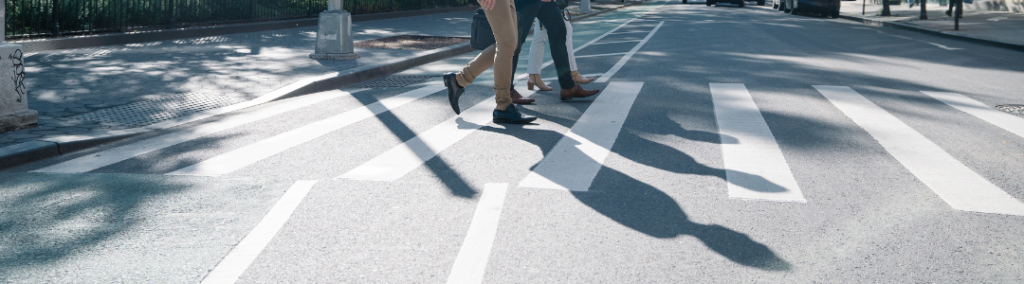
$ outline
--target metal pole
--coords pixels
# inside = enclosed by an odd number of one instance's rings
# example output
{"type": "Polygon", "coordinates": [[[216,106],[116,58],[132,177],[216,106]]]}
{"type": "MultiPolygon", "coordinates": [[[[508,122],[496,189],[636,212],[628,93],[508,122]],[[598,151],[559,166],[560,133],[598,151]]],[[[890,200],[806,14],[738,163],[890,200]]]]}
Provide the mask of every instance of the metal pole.
{"type": "Polygon", "coordinates": [[[0,45],[3,45],[5,41],[6,35],[6,1],[2,1],[4,3],[0,4],[0,45]]]}
{"type": "Polygon", "coordinates": [[[167,3],[167,7],[168,13],[167,18],[168,16],[168,25],[169,27],[173,27],[177,24],[176,23],[174,16],[174,4],[175,6],[174,0],[168,0],[167,3]]]}
{"type": "Polygon", "coordinates": [[[53,21],[52,32],[53,36],[60,36],[62,35],[60,29],[58,19],[58,1],[56,0],[52,0],[52,17],[53,21]]]}
{"type": "Polygon", "coordinates": [[[583,13],[589,13],[590,11],[590,1],[588,0],[580,0],[580,12],[583,13]]]}
{"type": "Polygon", "coordinates": [[[862,15],[865,15],[866,7],[866,1],[868,0],[862,0],[862,15]]]}
{"type": "Polygon", "coordinates": [[[919,0],[920,4],[921,14],[919,19],[922,20],[928,20],[926,7],[927,0],[919,0]]]}

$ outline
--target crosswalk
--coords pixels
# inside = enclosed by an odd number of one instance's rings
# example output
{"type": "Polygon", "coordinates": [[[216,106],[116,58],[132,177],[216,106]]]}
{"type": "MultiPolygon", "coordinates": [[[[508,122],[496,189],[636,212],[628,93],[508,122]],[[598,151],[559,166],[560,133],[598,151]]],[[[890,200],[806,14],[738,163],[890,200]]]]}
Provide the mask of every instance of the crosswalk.
{"type": "MultiPolygon", "coordinates": [[[[953,209],[964,211],[1024,216],[1024,204],[970,168],[911,127],[850,87],[816,85],[810,86],[876,141],[905,168],[953,209]]],[[[804,196],[786,158],[746,85],[738,83],[709,83],[715,118],[722,139],[721,152],[727,183],[728,197],[734,199],[806,203],[815,201],[804,196]]],[[[614,148],[616,139],[635,102],[644,92],[644,82],[611,82],[545,156],[514,187],[577,191],[587,191],[614,148]]],[[[427,84],[420,87],[238,148],[166,173],[172,175],[220,176],[254,165],[327,134],[427,97],[445,95],[444,87],[437,84],[427,84]]],[[[494,101],[487,99],[470,108],[461,115],[452,117],[353,168],[343,169],[335,179],[344,180],[392,182],[400,179],[442,153],[453,148],[473,146],[458,143],[489,123],[494,101]]],[[[351,95],[346,92],[337,91],[318,94],[285,102],[274,107],[228,117],[207,124],[95,153],[34,170],[43,173],[85,173],[168,147],[192,141],[205,136],[276,116],[288,115],[302,107],[351,95]]],[[[1024,120],[998,111],[960,94],[927,91],[923,93],[956,109],[1024,138],[1024,120]]],[[[522,90],[524,96],[534,95],[532,91],[522,90]]]]}

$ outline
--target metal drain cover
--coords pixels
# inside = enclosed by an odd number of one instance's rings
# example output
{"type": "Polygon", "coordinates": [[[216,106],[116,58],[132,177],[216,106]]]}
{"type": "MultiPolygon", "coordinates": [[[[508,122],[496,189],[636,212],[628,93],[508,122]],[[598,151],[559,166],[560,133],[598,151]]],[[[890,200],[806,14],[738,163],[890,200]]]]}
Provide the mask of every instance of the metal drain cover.
{"type": "Polygon", "coordinates": [[[401,35],[377,39],[362,41],[354,43],[355,48],[384,49],[399,49],[422,50],[429,50],[453,45],[468,42],[470,38],[448,37],[426,36],[401,35]]]}
{"type": "Polygon", "coordinates": [[[128,127],[139,127],[208,110],[239,103],[243,99],[214,95],[189,93],[185,94],[163,96],[158,100],[142,101],[105,109],[69,117],[69,119],[78,120],[103,122],[121,125],[128,127]]]}
{"type": "Polygon", "coordinates": [[[1020,114],[1024,114],[1024,105],[1016,104],[1009,104],[1005,105],[999,105],[995,107],[997,109],[1005,112],[1012,113],[1020,114]]]}
{"type": "Polygon", "coordinates": [[[404,87],[440,77],[441,76],[389,76],[358,84],[353,87],[360,88],[397,88],[404,87]]]}

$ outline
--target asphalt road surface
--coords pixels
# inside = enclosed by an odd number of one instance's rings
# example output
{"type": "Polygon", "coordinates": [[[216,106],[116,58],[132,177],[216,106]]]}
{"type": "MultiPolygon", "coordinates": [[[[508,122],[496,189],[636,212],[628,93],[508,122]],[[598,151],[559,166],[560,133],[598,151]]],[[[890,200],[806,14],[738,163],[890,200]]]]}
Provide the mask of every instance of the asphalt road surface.
{"type": "MultiPolygon", "coordinates": [[[[388,88],[350,88],[279,101],[0,172],[0,282],[129,283],[739,283],[881,282],[888,283],[1024,283],[1024,117],[995,111],[993,105],[1024,102],[1024,53],[904,31],[809,15],[790,15],[762,6],[683,4],[678,1],[654,1],[574,23],[579,72],[599,79],[585,87],[603,89],[596,97],[561,102],[555,92],[532,92],[520,80],[516,88],[537,101],[520,109],[540,119],[530,125],[500,125],[489,122],[493,101],[490,71],[466,89],[460,117],[451,112],[439,74],[460,69],[476,53],[424,65],[392,76],[409,82],[388,88]],[[410,76],[436,76],[421,82],[410,76]]],[[[557,89],[553,65],[542,74],[557,89]]]]}

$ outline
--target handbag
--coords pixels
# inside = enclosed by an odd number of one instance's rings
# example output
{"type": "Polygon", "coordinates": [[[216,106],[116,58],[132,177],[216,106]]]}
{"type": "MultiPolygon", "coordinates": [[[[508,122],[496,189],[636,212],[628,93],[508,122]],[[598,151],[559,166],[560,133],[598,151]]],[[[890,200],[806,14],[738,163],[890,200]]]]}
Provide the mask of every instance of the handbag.
{"type": "Polygon", "coordinates": [[[477,10],[472,19],[471,36],[470,44],[472,48],[479,50],[485,49],[492,45],[496,42],[492,29],[487,19],[483,9],[482,8],[477,10]]]}
{"type": "Polygon", "coordinates": [[[556,0],[559,10],[565,10],[569,5],[569,0],[556,0]]]}
{"type": "MultiPolygon", "coordinates": [[[[484,11],[482,8],[477,10],[473,17],[471,27],[471,31],[470,46],[475,49],[480,50],[486,49],[497,42],[494,36],[493,31],[488,21],[484,11]]],[[[522,20],[522,15],[517,12],[516,16],[518,20],[522,20]]]]}

